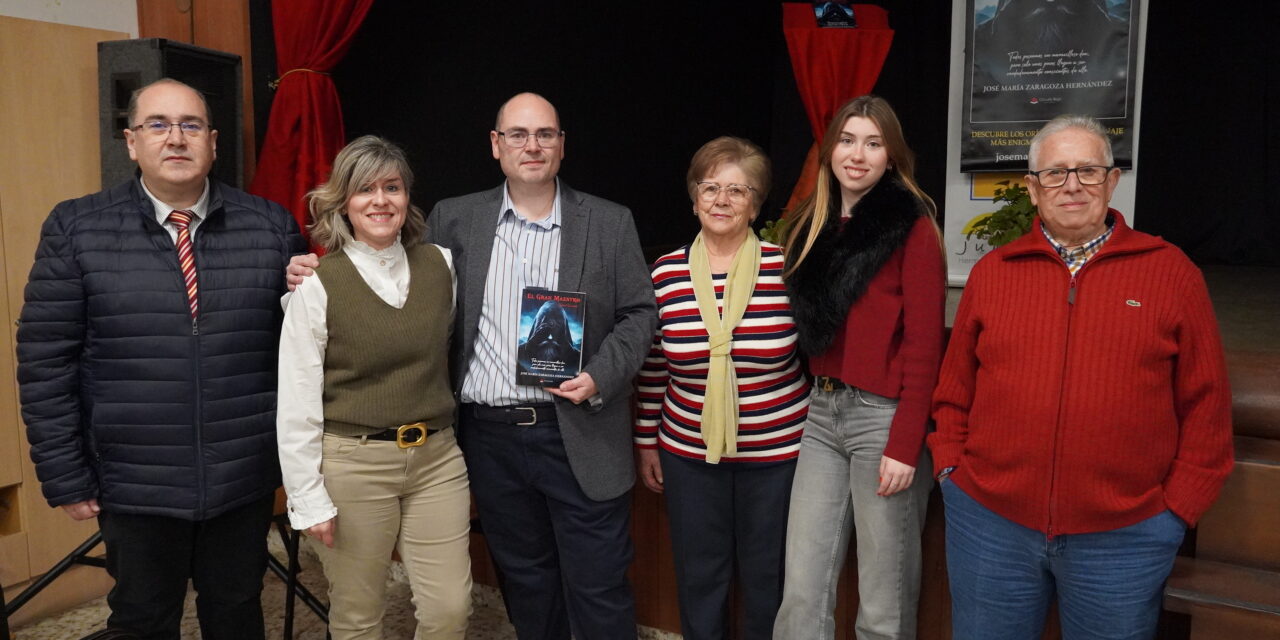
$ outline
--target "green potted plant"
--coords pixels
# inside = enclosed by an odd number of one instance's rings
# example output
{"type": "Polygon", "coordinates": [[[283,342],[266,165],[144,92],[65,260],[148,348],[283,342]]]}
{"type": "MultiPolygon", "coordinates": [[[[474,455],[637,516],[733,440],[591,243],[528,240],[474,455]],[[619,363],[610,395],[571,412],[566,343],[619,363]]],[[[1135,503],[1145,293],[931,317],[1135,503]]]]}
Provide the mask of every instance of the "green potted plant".
{"type": "Polygon", "coordinates": [[[785,238],[790,221],[789,219],[780,217],[779,219],[767,221],[761,229],[757,232],[760,239],[781,246],[785,238]]]}
{"type": "Polygon", "coordinates": [[[1036,214],[1036,208],[1031,202],[1028,191],[1025,186],[1005,180],[996,184],[1004,186],[995,188],[993,203],[1005,203],[999,209],[975,218],[962,229],[968,239],[976,237],[994,248],[1011,242],[1030,230],[1033,218],[1036,214]]]}

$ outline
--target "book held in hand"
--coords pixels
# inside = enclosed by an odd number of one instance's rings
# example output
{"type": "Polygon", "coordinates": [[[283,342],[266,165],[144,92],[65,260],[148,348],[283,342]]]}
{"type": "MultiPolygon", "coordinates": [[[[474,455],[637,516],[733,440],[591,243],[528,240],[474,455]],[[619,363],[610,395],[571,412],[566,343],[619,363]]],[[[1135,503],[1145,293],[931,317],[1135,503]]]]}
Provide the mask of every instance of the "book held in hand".
{"type": "Polygon", "coordinates": [[[517,351],[516,384],[553,387],[578,375],[581,369],[581,346],[584,332],[586,297],[584,293],[559,291],[537,288],[525,288],[521,294],[520,319],[520,334],[517,351]]]}

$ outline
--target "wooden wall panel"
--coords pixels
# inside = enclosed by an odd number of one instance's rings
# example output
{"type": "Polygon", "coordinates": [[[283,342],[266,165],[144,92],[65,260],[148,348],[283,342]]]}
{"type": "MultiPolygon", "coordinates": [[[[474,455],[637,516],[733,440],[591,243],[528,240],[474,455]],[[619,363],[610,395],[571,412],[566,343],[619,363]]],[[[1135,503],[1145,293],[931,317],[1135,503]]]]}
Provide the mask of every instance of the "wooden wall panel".
{"type": "Polygon", "coordinates": [[[637,481],[632,498],[632,536],[635,549],[635,557],[629,573],[635,594],[637,623],[679,634],[680,624],[669,524],[664,498],[648,490],[637,481]]]}
{"type": "Polygon", "coordinates": [[[194,31],[194,0],[137,0],[139,38],[159,37],[194,44],[199,44],[193,41],[194,31]]]}
{"type": "MultiPolygon", "coordinates": [[[[0,96],[0,136],[11,153],[0,154],[0,201],[3,205],[0,227],[3,237],[7,315],[5,332],[7,365],[2,369],[4,394],[13,394],[15,374],[11,356],[14,325],[22,303],[22,294],[42,224],[51,208],[59,201],[99,190],[97,47],[98,41],[127,38],[128,34],[12,18],[0,17],[0,96]]],[[[72,523],[60,509],[50,509],[42,498],[29,458],[26,438],[19,438],[23,488],[19,491],[22,528],[26,531],[31,574],[42,573],[95,530],[95,522],[72,523]]],[[[15,404],[0,405],[0,429],[15,430],[22,428],[15,404]]]]}
{"type": "Polygon", "coordinates": [[[1190,640],[1256,640],[1280,638],[1280,617],[1263,612],[1239,611],[1227,611],[1205,607],[1193,607],[1190,640]]]}
{"type": "Polygon", "coordinates": [[[0,585],[15,585],[24,583],[31,577],[30,564],[28,554],[28,535],[25,530],[0,536],[0,585]]]}
{"type": "Polygon", "coordinates": [[[1203,516],[1199,522],[1196,541],[1196,557],[1280,572],[1280,510],[1277,506],[1280,493],[1280,441],[1238,436],[1236,440],[1236,465],[1215,503],[1203,516]]]}
{"type": "MultiPolygon", "coordinates": [[[[21,455],[22,427],[19,415],[12,332],[7,328],[0,332],[0,585],[16,584],[25,581],[31,575],[27,538],[21,504],[23,468],[21,455]]],[[[9,295],[0,295],[0,321],[6,322],[17,315],[9,313],[9,295]]],[[[5,264],[4,244],[0,241],[0,267],[5,264]]],[[[3,222],[3,201],[0,199],[0,222],[3,222]]]]}
{"type": "Polygon", "coordinates": [[[930,498],[922,540],[922,578],[918,617],[918,638],[946,639],[950,637],[951,623],[951,603],[945,553],[945,515],[941,491],[935,482],[930,498]]]}
{"type": "MultiPolygon", "coordinates": [[[[16,387],[15,368],[12,334],[7,324],[4,331],[0,331],[0,490],[20,483],[22,479],[21,464],[19,454],[21,434],[16,387]]],[[[9,296],[0,296],[0,320],[5,320],[17,316],[9,311],[9,296]]],[[[0,241],[0,268],[7,270],[3,243],[0,241]]],[[[4,564],[0,563],[0,583],[3,583],[4,564]]],[[[0,220],[3,219],[3,200],[0,198],[0,220]]],[[[6,509],[6,505],[0,503],[0,510],[6,509]]],[[[0,527],[0,536],[6,532],[0,527]]],[[[8,496],[0,496],[1,501],[8,496]]]]}
{"type": "Polygon", "coordinates": [[[18,428],[10,428],[7,424],[0,431],[5,437],[0,445],[10,449],[0,449],[0,453],[13,468],[6,471],[6,475],[16,475],[17,479],[6,486],[0,487],[0,585],[17,584],[27,580],[31,575],[28,551],[28,537],[23,516],[22,501],[21,465],[19,461],[19,448],[18,428]]]}

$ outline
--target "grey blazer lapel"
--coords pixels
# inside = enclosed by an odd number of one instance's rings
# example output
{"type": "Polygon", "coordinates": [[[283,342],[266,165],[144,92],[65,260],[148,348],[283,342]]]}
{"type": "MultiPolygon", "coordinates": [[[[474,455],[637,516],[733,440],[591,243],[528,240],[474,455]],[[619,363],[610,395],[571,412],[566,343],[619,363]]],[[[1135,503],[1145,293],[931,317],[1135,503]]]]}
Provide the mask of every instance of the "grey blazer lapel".
{"type": "Polygon", "coordinates": [[[492,251],[502,198],[502,186],[486,193],[484,198],[470,213],[470,219],[467,228],[466,246],[469,253],[465,270],[463,284],[466,311],[463,340],[468,352],[473,344],[478,330],[478,324],[483,302],[492,251]]]}
{"type": "Polygon", "coordinates": [[[560,189],[562,222],[558,289],[566,291],[580,291],[590,222],[587,209],[583,202],[582,196],[561,182],[560,189]]]}

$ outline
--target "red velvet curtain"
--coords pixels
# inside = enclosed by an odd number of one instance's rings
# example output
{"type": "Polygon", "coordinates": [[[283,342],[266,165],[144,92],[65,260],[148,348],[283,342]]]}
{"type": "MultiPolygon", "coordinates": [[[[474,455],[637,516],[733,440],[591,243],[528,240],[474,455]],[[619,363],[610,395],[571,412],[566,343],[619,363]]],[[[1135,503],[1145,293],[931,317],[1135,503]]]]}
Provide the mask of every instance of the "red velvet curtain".
{"type": "Polygon", "coordinates": [[[304,229],[308,218],[303,195],[327,178],[333,159],[346,142],[340,102],[335,86],[328,73],[345,55],[374,0],[273,0],[272,7],[279,83],[273,103],[266,136],[250,191],[286,206],[304,229]]]}
{"type": "Polygon", "coordinates": [[[887,11],[876,5],[854,4],[857,29],[817,27],[812,3],[783,3],[783,27],[799,92],[809,118],[815,141],[809,152],[799,180],[786,207],[788,212],[813,191],[818,165],[817,152],[823,133],[836,110],[848,100],[872,91],[891,45],[894,32],[889,28],[887,11]]]}

